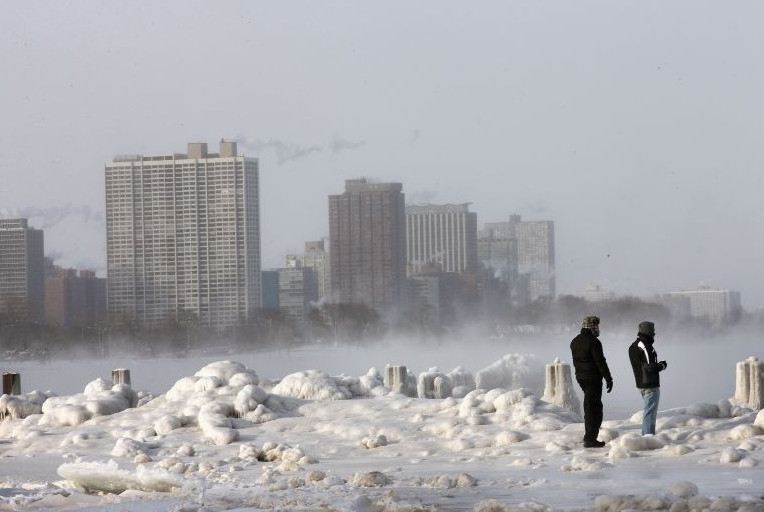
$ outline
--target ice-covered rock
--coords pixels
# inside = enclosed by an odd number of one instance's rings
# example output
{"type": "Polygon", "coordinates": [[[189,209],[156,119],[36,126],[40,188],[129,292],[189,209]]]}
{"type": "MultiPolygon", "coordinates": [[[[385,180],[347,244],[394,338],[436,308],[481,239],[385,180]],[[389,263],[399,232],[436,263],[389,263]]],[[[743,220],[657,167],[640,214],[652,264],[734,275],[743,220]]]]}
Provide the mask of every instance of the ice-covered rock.
{"type": "Polygon", "coordinates": [[[358,473],[354,474],[350,482],[354,487],[380,487],[388,485],[392,482],[384,473],[377,471],[370,471],[372,472],[358,473]]]}
{"type": "Polygon", "coordinates": [[[71,482],[77,487],[81,488],[87,492],[106,492],[118,494],[130,489],[151,492],[168,492],[182,486],[182,481],[176,476],[165,470],[149,468],[140,464],[135,471],[120,469],[115,461],[111,460],[105,463],[93,462],[65,463],[58,468],[58,474],[63,478],[71,482]]]}
{"type": "Polygon", "coordinates": [[[323,372],[316,370],[309,370],[290,374],[285,377],[272,389],[272,393],[295,398],[307,400],[340,400],[352,398],[352,394],[348,388],[343,386],[338,385],[337,380],[328,375],[323,372]]]}
{"type": "Polygon", "coordinates": [[[660,438],[650,435],[641,435],[636,433],[630,432],[613,440],[611,443],[627,450],[634,451],[642,451],[655,450],[663,448],[665,444],[660,438]]]}
{"type": "Polygon", "coordinates": [[[727,447],[721,451],[719,460],[721,464],[737,463],[741,461],[745,454],[745,451],[741,450],[731,447],[727,447]]]}
{"type": "Polygon", "coordinates": [[[213,377],[222,382],[228,383],[233,376],[239,373],[246,373],[251,372],[242,363],[231,361],[216,361],[203,367],[194,374],[195,377],[203,378],[208,377],[213,377]]]}
{"type": "Polygon", "coordinates": [[[382,434],[378,434],[376,435],[367,437],[361,440],[361,445],[366,448],[371,449],[386,446],[388,445],[388,440],[386,436],[382,434]]]}
{"type": "Polygon", "coordinates": [[[475,389],[476,389],[476,382],[474,376],[468,371],[460,366],[458,366],[446,375],[449,380],[453,391],[459,387],[461,395],[461,390],[465,390],[461,396],[463,397],[467,393],[475,389]]]}
{"type": "Polygon", "coordinates": [[[245,417],[246,414],[256,409],[260,405],[266,402],[268,398],[268,394],[265,390],[258,386],[253,384],[246,384],[237,394],[234,404],[234,408],[238,417],[245,417]]]}
{"type": "Polygon", "coordinates": [[[3,394],[0,398],[0,421],[7,419],[15,420],[22,419],[35,414],[40,414],[42,411],[42,405],[46,399],[53,395],[49,392],[44,393],[36,390],[27,394],[21,395],[13,395],[3,394]]]}
{"type": "Polygon", "coordinates": [[[680,481],[672,484],[669,489],[669,492],[674,496],[685,499],[698,495],[699,491],[697,485],[692,482],[686,481],[680,481]]]}
{"type": "Polygon", "coordinates": [[[522,387],[533,387],[536,383],[532,381],[531,367],[535,362],[535,357],[523,354],[507,354],[497,361],[477,372],[475,376],[477,389],[490,389],[497,388],[514,389],[522,387]]]}

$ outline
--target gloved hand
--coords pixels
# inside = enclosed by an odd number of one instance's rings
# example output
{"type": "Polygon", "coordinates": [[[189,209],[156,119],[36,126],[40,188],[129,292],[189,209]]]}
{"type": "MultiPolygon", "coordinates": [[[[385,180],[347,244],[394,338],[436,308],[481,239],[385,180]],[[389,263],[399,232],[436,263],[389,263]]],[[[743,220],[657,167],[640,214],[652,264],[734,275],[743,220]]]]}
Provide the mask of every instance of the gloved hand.
{"type": "Polygon", "coordinates": [[[659,362],[659,365],[661,365],[661,370],[665,370],[667,367],[667,362],[664,360],[659,362]]]}
{"type": "Polygon", "coordinates": [[[609,393],[612,391],[613,387],[613,381],[614,380],[610,379],[606,381],[606,385],[607,393],[609,393]]]}

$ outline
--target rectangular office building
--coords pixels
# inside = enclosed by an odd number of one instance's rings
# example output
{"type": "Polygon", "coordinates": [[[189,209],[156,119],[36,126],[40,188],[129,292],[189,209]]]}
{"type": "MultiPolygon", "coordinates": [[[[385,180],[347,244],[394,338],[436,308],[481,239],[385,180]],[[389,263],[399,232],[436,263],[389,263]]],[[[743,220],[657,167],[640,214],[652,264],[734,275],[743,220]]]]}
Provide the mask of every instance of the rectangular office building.
{"type": "Polygon", "coordinates": [[[45,311],[44,240],[43,231],[29,227],[27,219],[0,219],[0,314],[18,321],[43,322],[45,311]]]}
{"type": "Polygon", "coordinates": [[[445,205],[415,205],[406,207],[406,227],[407,271],[408,275],[414,275],[424,271],[431,271],[435,268],[443,272],[453,272],[458,273],[473,272],[477,271],[477,214],[469,211],[469,204],[449,204],[445,205]]]}

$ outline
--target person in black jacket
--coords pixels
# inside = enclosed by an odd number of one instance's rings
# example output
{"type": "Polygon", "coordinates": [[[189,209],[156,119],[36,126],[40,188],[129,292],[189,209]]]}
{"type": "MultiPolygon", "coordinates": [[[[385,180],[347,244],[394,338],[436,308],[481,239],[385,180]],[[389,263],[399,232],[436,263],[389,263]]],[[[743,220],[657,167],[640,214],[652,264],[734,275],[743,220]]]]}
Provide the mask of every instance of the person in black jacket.
{"type": "Polygon", "coordinates": [[[667,361],[658,361],[657,353],[654,348],[655,327],[653,322],[646,321],[639,323],[637,339],[630,345],[628,353],[634,374],[637,388],[639,388],[644,400],[644,409],[642,429],[642,435],[655,434],[655,429],[660,392],[660,377],[659,373],[667,368],[667,361]]]}
{"type": "Polygon", "coordinates": [[[605,380],[608,394],[612,391],[613,380],[604,355],[602,345],[599,339],[599,318],[595,316],[586,316],[583,321],[580,333],[570,343],[576,379],[584,393],[584,407],[585,427],[584,446],[588,448],[593,447],[603,447],[605,443],[597,440],[603,417],[602,392],[602,381],[605,380]]]}

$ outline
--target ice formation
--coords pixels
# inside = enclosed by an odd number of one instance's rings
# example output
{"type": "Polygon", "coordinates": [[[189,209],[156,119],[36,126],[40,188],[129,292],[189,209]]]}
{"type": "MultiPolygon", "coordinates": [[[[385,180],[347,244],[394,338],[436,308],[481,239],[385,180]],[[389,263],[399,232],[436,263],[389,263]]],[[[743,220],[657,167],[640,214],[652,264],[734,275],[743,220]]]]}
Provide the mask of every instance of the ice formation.
{"type": "Polygon", "coordinates": [[[88,492],[98,492],[121,493],[129,489],[147,491],[167,492],[181,486],[181,479],[165,470],[145,467],[140,465],[133,471],[121,469],[115,461],[111,460],[105,463],[91,462],[65,463],[58,468],[58,474],[63,478],[71,482],[76,486],[88,492]]]}
{"type": "Polygon", "coordinates": [[[531,365],[536,362],[534,357],[524,354],[507,354],[497,361],[476,373],[475,378],[476,388],[483,389],[491,389],[498,388],[515,389],[523,387],[533,387],[535,383],[531,381],[531,365]]]}
{"type": "Polygon", "coordinates": [[[384,385],[393,392],[408,395],[411,393],[409,386],[408,374],[406,366],[396,366],[386,365],[385,372],[384,385]]]}
{"type": "Polygon", "coordinates": [[[545,387],[542,399],[546,401],[570,410],[580,416],[581,414],[581,408],[579,400],[575,393],[572,382],[571,369],[569,364],[563,363],[556,359],[553,363],[545,365],[545,387]]]}
{"type": "Polygon", "coordinates": [[[738,362],[736,366],[736,388],[734,398],[738,405],[757,410],[764,408],[764,362],[760,362],[758,358],[751,356],[744,361],[738,362]]]}
{"type": "Polygon", "coordinates": [[[419,398],[443,399],[451,396],[451,382],[448,376],[440,371],[436,368],[432,368],[426,372],[421,373],[418,378],[417,387],[417,394],[419,398]]]}
{"type": "Polygon", "coordinates": [[[347,387],[339,385],[336,379],[323,372],[316,370],[308,370],[306,371],[293,373],[285,377],[273,388],[272,392],[279,395],[306,400],[340,400],[352,398],[352,394],[347,387]]]}
{"type": "Polygon", "coordinates": [[[11,395],[5,394],[0,397],[0,421],[7,419],[15,420],[16,419],[22,419],[35,414],[40,414],[42,410],[42,405],[46,399],[53,395],[49,392],[43,393],[39,391],[33,391],[24,395],[11,395]]]}

